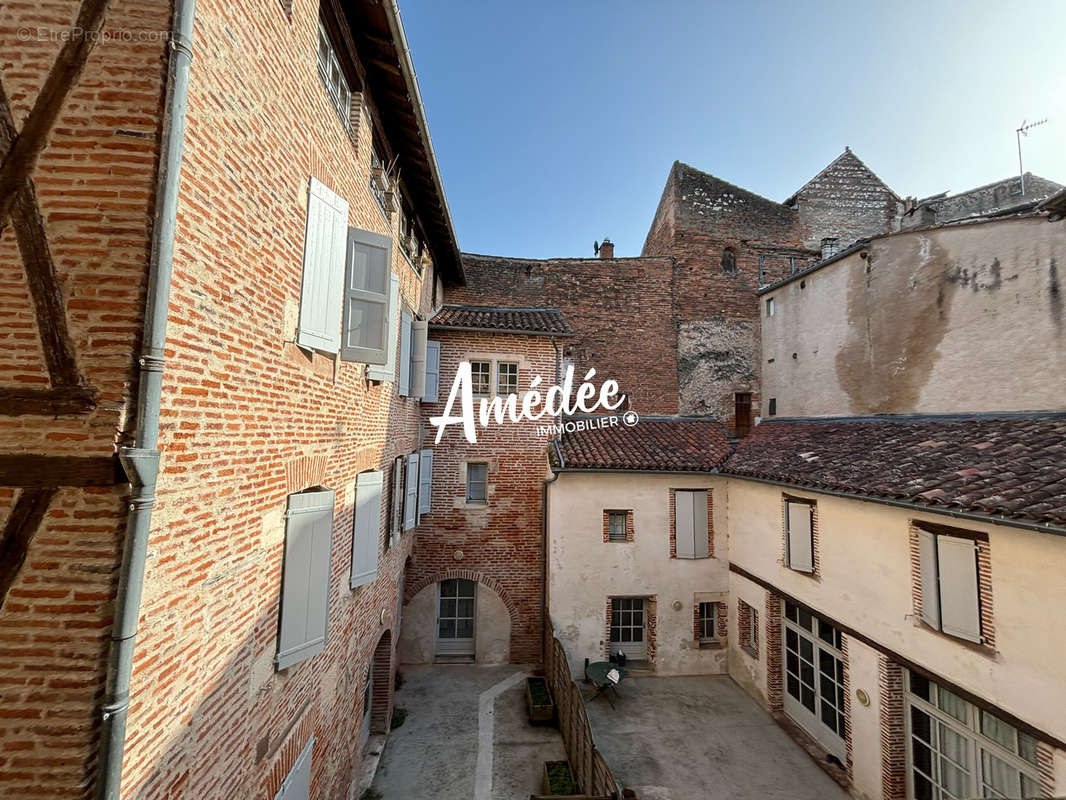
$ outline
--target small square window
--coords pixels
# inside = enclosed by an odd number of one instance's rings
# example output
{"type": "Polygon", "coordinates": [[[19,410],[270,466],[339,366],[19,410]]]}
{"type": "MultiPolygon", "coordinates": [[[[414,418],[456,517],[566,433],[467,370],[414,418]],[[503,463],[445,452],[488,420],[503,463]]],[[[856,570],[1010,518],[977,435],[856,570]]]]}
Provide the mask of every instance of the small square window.
{"type": "Polygon", "coordinates": [[[627,542],[627,537],[626,526],[628,513],[624,511],[613,511],[608,513],[608,542],[627,542]]]}
{"type": "Polygon", "coordinates": [[[485,361],[471,361],[471,382],[472,392],[475,397],[488,397],[490,392],[490,384],[491,362],[485,361]]]}
{"type": "Polygon", "coordinates": [[[715,642],[718,640],[717,631],[717,624],[718,604],[715,602],[700,602],[698,610],[699,640],[701,644],[715,642]]]}
{"type": "Polygon", "coordinates": [[[518,364],[509,362],[501,362],[497,364],[497,394],[504,396],[517,393],[518,389],[518,364]]]}
{"type": "Polygon", "coordinates": [[[487,498],[487,463],[467,463],[467,471],[466,500],[473,502],[485,502],[487,498]]]}

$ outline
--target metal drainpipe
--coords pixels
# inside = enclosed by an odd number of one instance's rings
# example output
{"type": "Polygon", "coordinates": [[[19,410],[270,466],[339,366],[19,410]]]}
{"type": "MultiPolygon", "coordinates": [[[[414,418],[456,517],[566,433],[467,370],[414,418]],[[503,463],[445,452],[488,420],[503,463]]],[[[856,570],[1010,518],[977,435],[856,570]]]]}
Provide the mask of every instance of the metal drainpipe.
{"type": "Polygon", "coordinates": [[[101,739],[96,798],[100,800],[119,800],[131,674],[156,480],[159,465],[158,434],[164,352],[175,239],[180,173],[184,138],[192,46],[195,0],[175,0],[169,45],[171,51],[168,70],[146,302],[142,354],[139,360],[139,380],[134,447],[119,447],[119,458],[131,484],[123,559],[118,584],[102,714],[101,739]]]}
{"type": "MultiPolygon", "coordinates": [[[[547,606],[548,550],[547,546],[548,512],[548,485],[556,481],[559,477],[560,473],[553,470],[552,477],[542,481],[542,589],[541,638],[541,658],[542,664],[546,655],[544,648],[545,643],[544,636],[547,626],[548,611],[547,606]]],[[[559,376],[561,360],[561,353],[555,336],[551,336],[551,341],[555,354],[555,381],[559,383],[559,376]]],[[[555,447],[561,461],[562,456],[553,434],[548,446],[555,447]]]]}

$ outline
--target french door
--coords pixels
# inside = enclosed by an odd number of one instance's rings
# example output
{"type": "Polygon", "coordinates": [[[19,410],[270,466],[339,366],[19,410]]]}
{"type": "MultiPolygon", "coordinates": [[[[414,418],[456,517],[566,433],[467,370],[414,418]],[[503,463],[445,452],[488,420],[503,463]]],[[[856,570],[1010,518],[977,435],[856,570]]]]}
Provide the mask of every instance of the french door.
{"type": "Polygon", "coordinates": [[[476,584],[473,580],[457,579],[449,579],[439,582],[439,594],[437,628],[437,655],[447,657],[475,657],[475,606],[476,584]]]}
{"type": "Polygon", "coordinates": [[[784,634],[783,639],[785,682],[784,711],[831,754],[843,761],[845,757],[844,668],[841,646],[841,633],[836,628],[799,606],[786,602],[783,622],[784,634]]]}
{"type": "Polygon", "coordinates": [[[611,619],[609,643],[610,654],[622,651],[629,660],[645,660],[647,656],[646,615],[645,600],[641,598],[611,598],[611,619]]]}

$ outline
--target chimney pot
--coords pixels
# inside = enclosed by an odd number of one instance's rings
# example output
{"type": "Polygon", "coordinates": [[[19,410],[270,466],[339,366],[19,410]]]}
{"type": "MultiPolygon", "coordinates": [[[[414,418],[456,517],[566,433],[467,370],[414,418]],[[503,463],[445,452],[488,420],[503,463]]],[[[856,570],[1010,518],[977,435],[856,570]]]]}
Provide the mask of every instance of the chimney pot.
{"type": "Polygon", "coordinates": [[[609,259],[614,258],[614,244],[606,237],[599,246],[599,258],[609,259]]]}

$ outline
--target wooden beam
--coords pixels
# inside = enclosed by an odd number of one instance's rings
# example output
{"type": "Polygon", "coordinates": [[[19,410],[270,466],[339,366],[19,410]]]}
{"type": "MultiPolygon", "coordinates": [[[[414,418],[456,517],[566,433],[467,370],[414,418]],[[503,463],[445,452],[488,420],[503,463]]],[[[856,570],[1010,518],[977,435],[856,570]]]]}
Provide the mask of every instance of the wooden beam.
{"type": "Polygon", "coordinates": [[[80,386],[40,389],[0,388],[0,416],[20,416],[24,415],[55,416],[88,413],[96,407],[95,394],[90,388],[80,386]]]}
{"type": "Polygon", "coordinates": [[[51,456],[36,454],[9,454],[0,456],[0,486],[34,489],[68,487],[100,487],[117,485],[128,481],[115,456],[51,456]]]}
{"type": "Polygon", "coordinates": [[[0,166],[0,224],[8,217],[17,191],[24,186],[30,177],[68,94],[77,83],[89,54],[95,46],[110,0],[83,0],[76,21],[57,57],[18,136],[2,154],[4,160],[0,166]]]}
{"type": "Polygon", "coordinates": [[[16,579],[27,557],[29,546],[41,523],[51,501],[56,493],[55,488],[47,489],[26,489],[22,491],[8,518],[0,537],[0,608],[2,608],[10,588],[16,579]]]}

